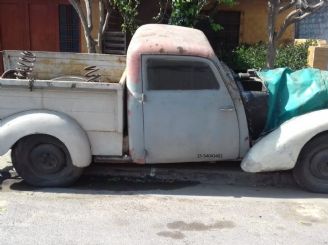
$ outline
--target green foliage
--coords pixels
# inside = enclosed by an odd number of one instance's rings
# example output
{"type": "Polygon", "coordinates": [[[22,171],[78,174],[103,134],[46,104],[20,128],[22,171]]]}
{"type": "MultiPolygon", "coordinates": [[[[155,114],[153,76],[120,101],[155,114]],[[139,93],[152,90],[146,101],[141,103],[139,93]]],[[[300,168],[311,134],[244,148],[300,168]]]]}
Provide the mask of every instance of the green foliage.
{"type": "MultiPolygon", "coordinates": [[[[211,1],[207,0],[171,0],[171,2],[172,12],[169,20],[169,24],[170,24],[189,27],[194,27],[200,19],[202,17],[206,17],[210,19],[211,26],[213,30],[217,31],[223,28],[218,24],[213,22],[213,21],[210,16],[201,16],[201,12],[206,5],[211,1]]],[[[219,3],[232,4],[236,1],[234,0],[215,0],[216,3],[219,3]]]]}
{"type": "MultiPolygon", "coordinates": [[[[246,44],[242,44],[236,48],[233,52],[232,56],[226,55],[221,58],[227,63],[236,71],[245,71],[252,68],[258,69],[262,69],[266,67],[267,44],[263,43],[258,43],[253,45],[246,44]]],[[[303,69],[301,68],[307,67],[307,62],[308,50],[309,46],[314,45],[314,41],[309,41],[299,44],[293,44],[281,45],[277,50],[277,57],[275,63],[275,68],[280,67],[288,67],[294,70],[303,69]]]]}
{"type": "Polygon", "coordinates": [[[112,5],[118,10],[122,17],[123,18],[122,29],[125,32],[129,32],[133,34],[138,27],[137,23],[136,22],[136,17],[138,13],[137,9],[140,3],[139,0],[111,0],[112,5]]]}
{"type": "Polygon", "coordinates": [[[267,48],[265,44],[261,43],[259,43],[252,45],[246,44],[242,44],[235,49],[232,54],[232,59],[228,60],[224,60],[232,67],[233,70],[240,71],[244,71],[251,68],[260,69],[265,67],[266,61],[266,56],[267,48]]]}
{"type": "Polygon", "coordinates": [[[169,24],[171,24],[190,27],[194,27],[198,20],[199,19],[197,19],[201,10],[202,9],[206,2],[205,0],[194,0],[196,1],[189,0],[191,1],[185,0],[172,0],[172,11],[171,16],[169,20],[169,24]]]}
{"type": "MultiPolygon", "coordinates": [[[[172,11],[171,15],[169,19],[169,24],[191,27],[194,27],[200,19],[205,17],[209,18],[211,27],[213,30],[218,31],[223,28],[218,24],[213,21],[210,16],[202,15],[201,12],[206,5],[212,1],[208,0],[167,0],[171,7],[172,11]]],[[[110,0],[111,5],[118,10],[121,15],[123,19],[122,30],[125,32],[129,32],[133,34],[138,27],[136,20],[138,13],[137,9],[140,3],[140,0],[110,0]]],[[[234,4],[236,0],[215,0],[211,3],[219,4],[221,3],[230,5],[234,4]]],[[[160,19],[160,12],[159,15],[154,19],[160,19]]]]}
{"type": "Polygon", "coordinates": [[[291,44],[286,45],[281,47],[277,50],[277,55],[275,63],[275,67],[288,67],[292,69],[293,70],[297,70],[302,68],[307,67],[307,63],[308,51],[309,46],[316,45],[314,41],[307,41],[307,42],[295,45],[291,44]]]}

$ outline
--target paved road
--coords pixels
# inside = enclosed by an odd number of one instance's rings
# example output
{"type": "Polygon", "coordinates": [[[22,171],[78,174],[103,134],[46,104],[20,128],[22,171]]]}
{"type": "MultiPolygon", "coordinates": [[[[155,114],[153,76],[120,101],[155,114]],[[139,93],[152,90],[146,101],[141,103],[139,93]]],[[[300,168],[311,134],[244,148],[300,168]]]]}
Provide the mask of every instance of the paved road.
{"type": "Polygon", "coordinates": [[[123,178],[97,177],[84,176],[78,183],[70,188],[51,188],[35,189],[27,186],[18,178],[5,178],[1,185],[0,196],[0,244],[104,244],[240,244],[328,244],[328,200],[325,195],[314,194],[305,192],[295,187],[282,188],[268,187],[244,187],[201,182],[197,180],[193,181],[170,181],[151,179],[143,180],[136,178],[123,178]]]}

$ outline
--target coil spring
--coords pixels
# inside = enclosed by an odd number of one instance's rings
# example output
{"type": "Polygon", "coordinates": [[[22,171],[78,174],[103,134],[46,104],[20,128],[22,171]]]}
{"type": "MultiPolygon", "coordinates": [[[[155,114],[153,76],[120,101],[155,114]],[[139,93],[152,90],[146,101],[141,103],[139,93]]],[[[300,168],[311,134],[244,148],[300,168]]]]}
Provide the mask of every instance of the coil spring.
{"type": "Polygon", "coordinates": [[[100,69],[95,66],[89,66],[84,68],[84,72],[85,71],[87,72],[83,75],[87,78],[87,82],[99,82],[100,80],[101,75],[97,73],[99,70],[100,69]]]}
{"type": "Polygon", "coordinates": [[[36,62],[36,57],[32,52],[28,51],[24,51],[22,52],[21,53],[21,57],[19,57],[19,61],[17,63],[16,71],[14,75],[15,75],[17,79],[28,79],[33,70],[34,64],[35,60],[36,62]]]}

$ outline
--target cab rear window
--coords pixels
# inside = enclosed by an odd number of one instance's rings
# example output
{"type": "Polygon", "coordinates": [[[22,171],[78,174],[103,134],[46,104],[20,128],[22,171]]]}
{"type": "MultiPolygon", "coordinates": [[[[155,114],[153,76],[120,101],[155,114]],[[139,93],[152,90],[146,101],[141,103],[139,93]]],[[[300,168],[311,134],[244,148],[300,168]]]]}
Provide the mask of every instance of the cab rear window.
{"type": "Polygon", "coordinates": [[[191,61],[156,59],[151,59],[151,58],[147,60],[147,90],[200,90],[215,89],[219,89],[219,85],[217,80],[211,68],[207,63],[200,61],[191,61]]]}

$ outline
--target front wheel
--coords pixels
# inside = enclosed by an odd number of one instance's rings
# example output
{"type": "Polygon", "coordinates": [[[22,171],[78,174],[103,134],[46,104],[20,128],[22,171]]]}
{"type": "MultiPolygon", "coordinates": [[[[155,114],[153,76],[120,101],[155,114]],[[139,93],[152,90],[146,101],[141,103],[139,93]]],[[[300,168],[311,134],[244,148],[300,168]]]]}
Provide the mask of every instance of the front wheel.
{"type": "Polygon", "coordinates": [[[299,185],[308,190],[313,192],[324,193],[328,193],[328,134],[322,134],[317,136],[308,142],[304,147],[301,152],[299,156],[298,161],[293,171],[294,178],[299,185]]]}
{"type": "Polygon", "coordinates": [[[55,137],[47,135],[33,135],[22,138],[15,144],[12,150],[12,159],[13,165],[19,175],[30,185],[41,187],[53,187],[66,186],[72,184],[79,178],[82,173],[82,168],[75,167],[72,162],[69,152],[65,145],[55,137]]]}

